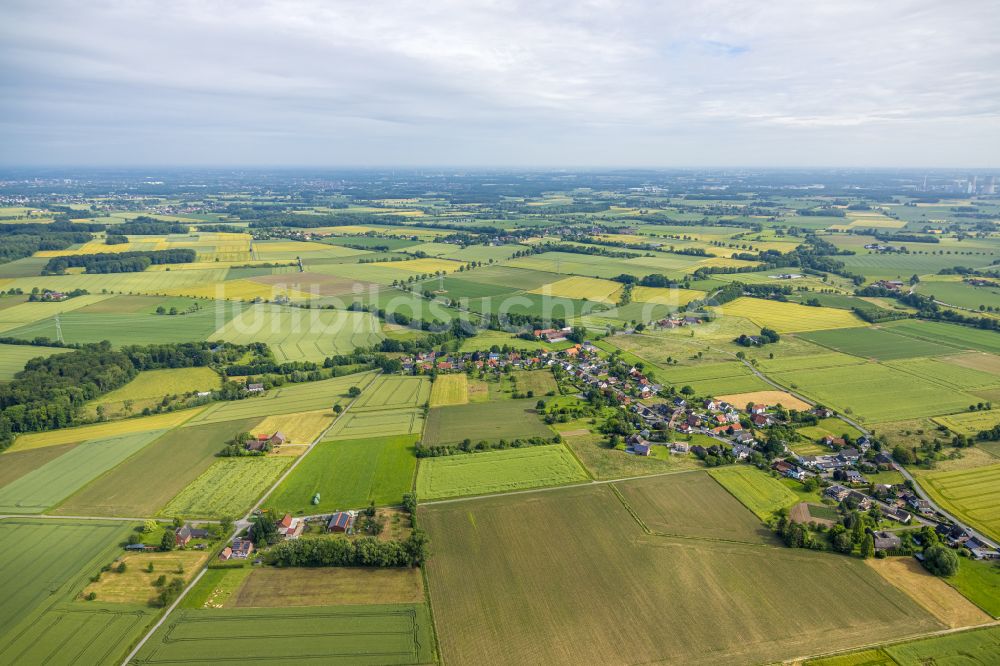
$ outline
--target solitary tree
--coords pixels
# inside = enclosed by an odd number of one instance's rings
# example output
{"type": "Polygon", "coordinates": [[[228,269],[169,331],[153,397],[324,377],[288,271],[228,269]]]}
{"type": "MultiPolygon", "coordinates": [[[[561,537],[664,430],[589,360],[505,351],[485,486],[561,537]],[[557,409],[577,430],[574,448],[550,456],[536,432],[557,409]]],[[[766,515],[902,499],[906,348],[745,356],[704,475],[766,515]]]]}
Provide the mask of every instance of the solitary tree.
{"type": "Polygon", "coordinates": [[[939,544],[931,546],[924,551],[924,565],[927,570],[938,576],[945,577],[952,576],[958,571],[959,565],[959,561],[958,556],[955,551],[945,546],[939,544]]]}

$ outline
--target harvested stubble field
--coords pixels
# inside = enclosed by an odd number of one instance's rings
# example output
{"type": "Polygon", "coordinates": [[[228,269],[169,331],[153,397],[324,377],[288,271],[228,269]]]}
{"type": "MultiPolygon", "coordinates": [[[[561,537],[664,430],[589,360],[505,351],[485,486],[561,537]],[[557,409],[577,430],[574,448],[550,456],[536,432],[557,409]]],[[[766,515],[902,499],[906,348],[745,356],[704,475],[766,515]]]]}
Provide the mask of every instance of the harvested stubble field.
{"type": "Polygon", "coordinates": [[[654,533],[684,537],[697,536],[728,541],[772,544],[776,542],[770,531],[738,501],[704,471],[693,471],[649,478],[616,485],[617,490],[642,524],[654,533]]]}
{"type": "Polygon", "coordinates": [[[990,622],[992,618],[960,594],[957,590],[942,579],[931,574],[914,557],[891,557],[883,559],[871,559],[864,561],[886,579],[903,591],[947,626],[954,628],[972,626],[990,622]]]}
{"type": "Polygon", "coordinates": [[[242,515],[273,482],[292,461],[289,457],[256,456],[252,457],[219,459],[168,503],[159,513],[165,516],[201,517],[210,518],[225,516],[242,515]]]}
{"type": "Polygon", "coordinates": [[[22,476],[0,490],[0,513],[40,513],[54,506],[91,481],[136,453],[156,439],[163,431],[150,431],[141,433],[84,442],[40,467],[22,476]]]}
{"type": "Polygon", "coordinates": [[[762,520],[766,520],[778,509],[791,507],[800,499],[790,490],[768,474],[755,468],[744,466],[735,466],[714,469],[709,472],[716,481],[747,508],[762,520]]]}
{"type": "Polygon", "coordinates": [[[437,376],[432,386],[430,398],[430,407],[467,404],[469,401],[467,376],[463,373],[441,375],[437,376]]]}
{"type": "Polygon", "coordinates": [[[547,486],[554,486],[583,481],[588,478],[584,470],[568,450],[561,445],[554,445],[434,458],[426,458],[421,461],[417,479],[417,493],[420,498],[431,500],[502,492],[547,486]]]}
{"type": "Polygon", "coordinates": [[[181,609],[175,612],[143,648],[137,659],[143,663],[180,664],[212,666],[224,658],[249,664],[294,662],[351,666],[364,666],[432,663],[434,656],[429,614],[424,603],[391,605],[207,610],[181,609]]]}
{"type": "Polygon", "coordinates": [[[689,664],[760,663],[938,629],[943,625],[858,560],[805,551],[693,538],[647,536],[608,486],[590,486],[421,507],[420,523],[428,530],[435,552],[428,565],[429,588],[439,634],[442,657],[447,663],[510,664],[644,663],[660,661],[689,664]],[[622,640],[621,627],[641,626],[658,617],[671,617],[671,631],[628,632],[628,640],[622,640]],[[454,571],[475,570],[476,576],[453,576],[454,571]],[[761,589],[768,590],[767,604],[762,601],[761,589]]]}
{"type": "Polygon", "coordinates": [[[926,474],[921,476],[921,481],[928,493],[946,509],[996,539],[1000,538],[1000,464],[970,469],[926,474]]]}
{"type": "Polygon", "coordinates": [[[444,444],[460,442],[467,438],[473,441],[524,438],[536,436],[550,437],[554,434],[541,420],[535,412],[536,399],[494,400],[487,402],[430,409],[423,440],[426,445],[444,444]]]}
{"type": "Polygon", "coordinates": [[[787,409],[803,411],[811,408],[810,404],[799,399],[785,391],[769,390],[716,396],[720,400],[728,402],[741,409],[749,403],[762,404],[772,407],[779,405],[787,409]]]}
{"type": "Polygon", "coordinates": [[[91,515],[137,517],[154,515],[217,460],[216,455],[231,438],[252,427],[254,420],[237,420],[172,430],[113,469],[91,482],[54,509],[52,513],[66,515],[91,515]]]}
{"type": "Polygon", "coordinates": [[[417,604],[424,602],[423,580],[419,568],[312,568],[298,569],[265,567],[253,569],[232,598],[229,606],[243,608],[266,607],[325,606],[410,603],[417,604]]]}
{"type": "Polygon", "coordinates": [[[812,307],[794,303],[742,297],[721,306],[722,313],[726,316],[744,317],[758,326],[771,328],[781,333],[791,333],[827,329],[856,327],[863,326],[865,322],[849,311],[830,308],[812,307]]]}
{"type": "Polygon", "coordinates": [[[610,303],[617,303],[617,294],[622,288],[621,284],[613,281],[586,277],[572,276],[546,284],[531,291],[531,293],[573,299],[578,299],[610,303]]]}
{"type": "Polygon", "coordinates": [[[332,410],[319,410],[315,411],[269,416],[252,427],[249,431],[254,434],[266,434],[271,435],[279,431],[286,437],[286,445],[281,448],[290,446],[297,447],[306,446],[312,443],[333,422],[335,415],[332,410]]]}
{"type": "Polygon", "coordinates": [[[374,377],[374,373],[360,373],[314,382],[287,385],[269,390],[263,395],[233,402],[219,402],[211,405],[187,423],[188,427],[202,424],[257,417],[262,418],[271,416],[329,409],[336,404],[345,404],[348,399],[348,392],[351,386],[365,387],[374,377]]]}
{"type": "Polygon", "coordinates": [[[373,501],[378,505],[398,504],[402,499],[403,494],[411,490],[416,464],[414,447],[417,435],[398,436],[344,441],[326,441],[319,443],[283,482],[267,500],[265,505],[279,513],[314,514],[341,509],[361,508],[373,501]],[[312,499],[317,492],[322,496],[318,505],[312,505],[312,499]]]}

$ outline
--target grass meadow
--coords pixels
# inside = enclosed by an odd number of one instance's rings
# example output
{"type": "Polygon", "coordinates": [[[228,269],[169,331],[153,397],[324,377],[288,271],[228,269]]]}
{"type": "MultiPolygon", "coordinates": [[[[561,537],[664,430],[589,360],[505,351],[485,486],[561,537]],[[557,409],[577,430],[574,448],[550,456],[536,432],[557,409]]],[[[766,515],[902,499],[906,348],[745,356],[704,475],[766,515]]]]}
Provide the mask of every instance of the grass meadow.
{"type": "Polygon", "coordinates": [[[69,350],[53,347],[44,347],[29,345],[20,345],[0,344],[0,382],[13,379],[14,375],[23,369],[28,360],[39,357],[47,357],[59,353],[65,353],[69,350]]]}
{"type": "Polygon", "coordinates": [[[447,374],[437,376],[432,386],[430,398],[430,406],[435,407],[466,404],[469,402],[467,376],[463,373],[447,374]]]}
{"type": "Polygon", "coordinates": [[[674,662],[687,664],[768,663],[824,650],[855,646],[942,628],[939,622],[858,560],[812,552],[698,538],[661,537],[644,532],[610,487],[601,485],[421,507],[420,520],[435,547],[428,565],[428,587],[437,625],[442,658],[446,663],[545,664],[674,662]],[[626,628],[650,626],[653,618],[670,618],[670,630],[634,631],[626,628]],[[475,576],[455,576],[474,567],[475,576]]]}
{"type": "Polygon", "coordinates": [[[215,461],[210,467],[187,486],[160,511],[160,515],[199,518],[210,518],[243,515],[291,462],[291,458],[285,457],[261,456],[259,457],[225,458],[215,461]]]}
{"type": "Polygon", "coordinates": [[[343,509],[363,508],[373,501],[378,505],[399,504],[404,493],[411,490],[417,462],[414,447],[417,435],[402,435],[355,440],[320,442],[268,498],[265,505],[279,513],[314,514],[343,509]],[[313,505],[311,501],[316,492],[321,496],[319,504],[313,505]]]}
{"type": "Polygon", "coordinates": [[[569,451],[563,445],[553,445],[433,458],[425,458],[420,461],[417,479],[417,495],[423,500],[429,500],[504,492],[546,486],[554,486],[586,480],[588,475],[569,451]]]}
{"type": "Polygon", "coordinates": [[[890,328],[864,328],[841,330],[824,330],[805,333],[799,336],[835,351],[870,359],[886,360],[912,358],[926,356],[938,356],[955,352],[956,348],[949,344],[942,344],[938,342],[908,337],[893,333],[890,328]]]}
{"type": "Polygon", "coordinates": [[[737,466],[713,469],[709,473],[721,486],[761,520],[766,520],[776,511],[783,508],[789,508],[798,502],[799,498],[785,486],[765,472],[748,466],[737,466]]]}

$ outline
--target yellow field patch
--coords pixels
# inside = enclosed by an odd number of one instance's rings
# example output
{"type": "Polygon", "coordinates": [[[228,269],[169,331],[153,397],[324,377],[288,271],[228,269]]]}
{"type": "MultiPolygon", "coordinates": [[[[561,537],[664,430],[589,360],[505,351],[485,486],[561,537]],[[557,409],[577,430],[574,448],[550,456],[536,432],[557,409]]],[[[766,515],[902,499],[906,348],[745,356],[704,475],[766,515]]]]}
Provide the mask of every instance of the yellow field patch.
{"type": "Polygon", "coordinates": [[[467,375],[463,374],[446,374],[437,376],[432,386],[430,401],[430,407],[465,404],[469,403],[467,375]]]}
{"type": "Polygon", "coordinates": [[[697,264],[698,267],[737,267],[758,266],[761,262],[753,261],[748,261],[723,257],[711,257],[700,261],[697,264]]]}
{"type": "Polygon", "coordinates": [[[425,258],[396,262],[376,262],[372,264],[376,266],[390,267],[396,269],[417,274],[434,273],[441,271],[448,273],[456,271],[465,264],[460,262],[441,259],[425,258]]]}
{"type": "Polygon", "coordinates": [[[723,316],[733,316],[746,318],[759,326],[772,328],[780,333],[789,333],[864,326],[864,322],[850,311],[823,307],[814,307],[793,303],[741,297],[718,308],[723,316]]]}
{"type": "Polygon", "coordinates": [[[97,602],[144,604],[159,595],[161,589],[152,584],[161,576],[165,576],[168,583],[175,578],[180,578],[187,582],[196,574],[210,554],[207,550],[179,550],[170,552],[128,553],[120,556],[112,566],[112,571],[102,573],[99,581],[89,583],[82,593],[82,597],[94,592],[97,602]],[[126,563],[126,570],[120,574],[115,570],[120,563],[126,563]],[[148,564],[153,564],[153,572],[148,571],[148,564]]]}
{"type": "Polygon", "coordinates": [[[308,446],[332,423],[335,416],[332,410],[326,409],[315,411],[269,416],[256,425],[251,432],[255,435],[262,434],[272,435],[277,432],[282,432],[287,439],[288,444],[295,446],[308,446]]]}
{"type": "Polygon", "coordinates": [[[198,408],[104,423],[99,423],[45,432],[19,435],[8,451],[12,452],[111,437],[154,430],[172,428],[185,422],[203,410],[203,406],[198,408]]]}
{"type": "Polygon", "coordinates": [[[56,257],[85,255],[107,253],[117,253],[133,251],[147,251],[157,249],[167,249],[166,236],[132,236],[129,243],[113,245],[108,245],[102,240],[92,240],[75,249],[44,251],[37,252],[34,256],[47,258],[56,257]]]}
{"type": "Polygon", "coordinates": [[[811,405],[784,391],[772,390],[770,391],[760,391],[716,396],[717,399],[727,402],[741,409],[749,403],[762,404],[772,407],[780,404],[783,408],[801,411],[810,409],[811,405]]]}
{"type": "Polygon", "coordinates": [[[580,299],[608,303],[617,303],[617,293],[623,288],[620,283],[608,280],[578,276],[571,276],[540,287],[529,292],[549,296],[574,299],[580,299]]]}
{"type": "Polygon", "coordinates": [[[53,317],[57,314],[76,310],[113,297],[111,295],[94,294],[75,297],[61,302],[25,302],[0,310],[0,332],[20,327],[25,324],[53,317]]]}
{"type": "Polygon", "coordinates": [[[295,290],[285,288],[279,285],[270,285],[247,279],[226,281],[186,286],[167,290],[167,295],[179,295],[197,297],[205,297],[219,299],[234,299],[243,300],[259,298],[266,300],[272,300],[280,295],[299,300],[311,298],[309,294],[295,290]]]}
{"type": "Polygon", "coordinates": [[[645,302],[673,306],[684,305],[694,300],[704,297],[706,292],[698,290],[662,288],[658,287],[646,287],[638,286],[633,288],[632,293],[632,301],[637,302],[645,302]]]}
{"type": "Polygon", "coordinates": [[[941,579],[928,573],[916,559],[911,557],[892,557],[884,559],[869,559],[864,561],[889,582],[901,590],[946,625],[953,628],[984,624],[993,619],[941,579]]]}

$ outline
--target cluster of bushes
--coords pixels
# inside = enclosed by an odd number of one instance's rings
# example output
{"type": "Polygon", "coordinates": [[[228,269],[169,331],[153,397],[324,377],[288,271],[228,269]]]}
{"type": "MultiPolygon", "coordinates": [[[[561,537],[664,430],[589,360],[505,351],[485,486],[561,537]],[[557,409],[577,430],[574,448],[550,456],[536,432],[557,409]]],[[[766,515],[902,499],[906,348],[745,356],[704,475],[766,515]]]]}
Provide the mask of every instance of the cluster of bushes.
{"type": "Polygon", "coordinates": [[[426,446],[419,442],[416,447],[416,454],[417,458],[438,457],[495,450],[504,450],[510,448],[520,448],[537,446],[561,442],[561,436],[557,435],[551,438],[535,437],[524,439],[516,438],[508,442],[505,438],[494,441],[481,440],[475,444],[468,437],[458,444],[426,446]]]}
{"type": "Polygon", "coordinates": [[[356,567],[413,567],[422,565],[426,559],[428,542],[426,535],[422,530],[414,529],[406,540],[383,541],[373,537],[361,537],[352,541],[343,536],[316,538],[302,538],[281,542],[268,552],[268,563],[284,567],[329,567],[333,566],[356,567]]]}
{"type": "Polygon", "coordinates": [[[780,336],[775,330],[765,327],[763,327],[758,336],[749,336],[742,334],[733,341],[745,347],[761,346],[776,343],[780,341],[780,336]]]}
{"type": "Polygon", "coordinates": [[[129,241],[127,236],[110,233],[106,235],[105,242],[106,245],[114,245],[127,244],[129,241]]]}
{"type": "Polygon", "coordinates": [[[42,270],[43,275],[53,274],[57,275],[64,274],[67,269],[73,267],[83,267],[87,273],[113,273],[140,272],[154,264],[169,264],[192,263],[196,258],[196,251],[189,249],[170,249],[172,250],[139,251],[116,253],[102,253],[53,257],[42,270]]]}

